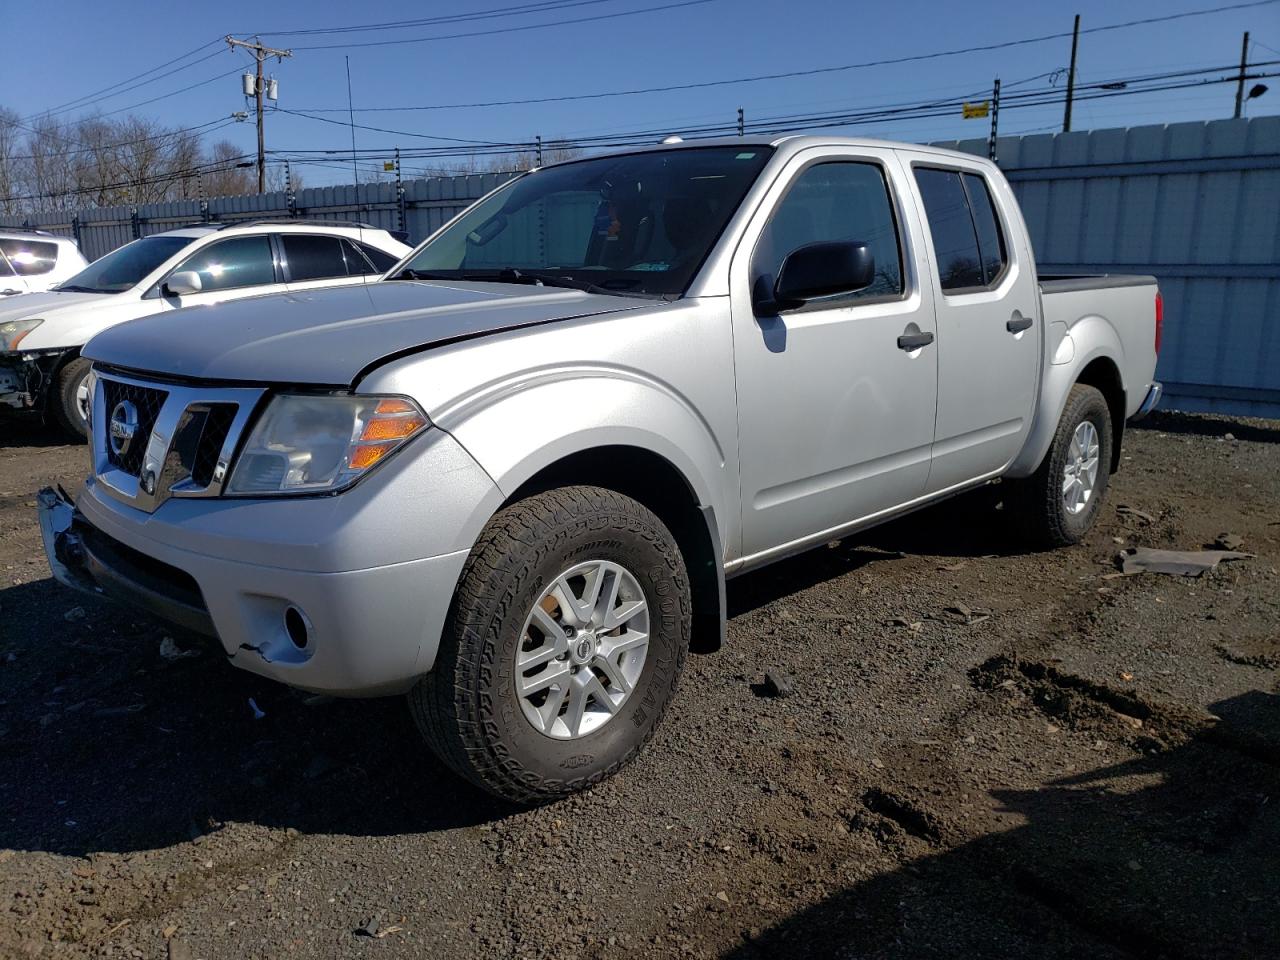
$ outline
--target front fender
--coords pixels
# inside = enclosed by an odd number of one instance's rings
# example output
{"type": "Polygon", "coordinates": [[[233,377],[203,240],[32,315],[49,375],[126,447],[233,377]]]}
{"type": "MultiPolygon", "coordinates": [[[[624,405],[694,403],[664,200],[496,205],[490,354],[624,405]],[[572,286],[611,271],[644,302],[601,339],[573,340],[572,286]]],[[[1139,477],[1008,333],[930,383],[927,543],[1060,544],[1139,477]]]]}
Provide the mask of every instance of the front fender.
{"type": "Polygon", "coordinates": [[[663,456],[685,479],[700,505],[711,507],[723,532],[728,499],[724,448],[694,406],[672,386],[629,368],[606,365],[572,365],[524,373],[508,381],[489,384],[433,414],[433,422],[456,437],[508,497],[543,469],[573,454],[606,446],[632,446],[663,456]]]}
{"type": "Polygon", "coordinates": [[[1089,364],[1100,358],[1108,359],[1120,370],[1125,370],[1123,346],[1113,326],[1103,316],[1089,315],[1074,323],[1063,337],[1049,361],[1042,379],[1035,417],[1024,447],[1006,472],[1006,477],[1017,478],[1030,476],[1039,466],[1048,451],[1072,387],[1089,364]]]}

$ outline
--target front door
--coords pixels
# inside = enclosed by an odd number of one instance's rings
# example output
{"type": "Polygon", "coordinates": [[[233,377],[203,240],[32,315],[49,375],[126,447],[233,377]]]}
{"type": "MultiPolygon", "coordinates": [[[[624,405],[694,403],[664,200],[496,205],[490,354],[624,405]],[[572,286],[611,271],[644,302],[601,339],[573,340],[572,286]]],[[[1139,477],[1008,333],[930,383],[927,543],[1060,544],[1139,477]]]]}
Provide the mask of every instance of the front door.
{"type": "Polygon", "coordinates": [[[921,282],[910,238],[920,230],[913,206],[902,203],[905,172],[891,150],[819,148],[798,153],[771,188],[744,237],[730,270],[739,412],[743,553],[747,558],[798,546],[922,496],[928,475],[934,428],[937,379],[932,294],[921,282]],[[835,240],[867,243],[875,259],[875,281],[867,290],[817,300],[776,315],[755,316],[751,291],[756,283],[771,286],[785,255],[806,244],[835,240]]]}

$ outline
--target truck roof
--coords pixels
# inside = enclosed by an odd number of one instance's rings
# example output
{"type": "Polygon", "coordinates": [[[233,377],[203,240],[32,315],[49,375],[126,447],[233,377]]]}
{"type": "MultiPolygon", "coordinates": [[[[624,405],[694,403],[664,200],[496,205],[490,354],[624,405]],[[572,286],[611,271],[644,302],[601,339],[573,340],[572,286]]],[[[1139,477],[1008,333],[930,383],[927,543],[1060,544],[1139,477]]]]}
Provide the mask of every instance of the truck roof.
{"type": "Polygon", "coordinates": [[[702,138],[655,143],[615,149],[586,157],[570,159],[549,166],[612,155],[621,155],[651,151],[713,147],[747,147],[756,146],[800,150],[808,147],[840,145],[858,148],[869,147],[884,149],[903,149],[959,158],[970,161],[986,159],[972,154],[925,145],[879,139],[817,134],[775,136],[755,135],[702,138]]]}

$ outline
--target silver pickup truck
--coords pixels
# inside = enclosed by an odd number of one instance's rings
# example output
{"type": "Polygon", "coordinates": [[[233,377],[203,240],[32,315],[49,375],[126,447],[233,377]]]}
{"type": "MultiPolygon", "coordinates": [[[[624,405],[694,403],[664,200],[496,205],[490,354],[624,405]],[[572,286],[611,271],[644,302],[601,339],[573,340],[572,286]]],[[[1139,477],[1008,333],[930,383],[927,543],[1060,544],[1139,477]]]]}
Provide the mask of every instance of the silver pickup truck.
{"type": "Polygon", "coordinates": [[[1006,505],[1033,543],[1062,546],[1081,539],[1097,515],[1127,421],[1156,404],[1161,301],[1152,277],[1038,278],[1026,229],[1008,184],[994,165],[971,156],[914,146],[830,137],[679,142],[549,166],[511,181],[451,221],[377,283],[267,296],[139,319],[98,334],[82,351],[92,361],[90,475],[79,500],[42,490],[38,507],[51,569],[61,582],[142,607],[220,642],[232,664],[306,690],[353,696],[406,694],[426,740],[452,769],[501,797],[536,802],[581,789],[618,770],[648,740],[672,698],[688,650],[716,649],[725,636],[725,579],[1000,478],[1006,505]]]}

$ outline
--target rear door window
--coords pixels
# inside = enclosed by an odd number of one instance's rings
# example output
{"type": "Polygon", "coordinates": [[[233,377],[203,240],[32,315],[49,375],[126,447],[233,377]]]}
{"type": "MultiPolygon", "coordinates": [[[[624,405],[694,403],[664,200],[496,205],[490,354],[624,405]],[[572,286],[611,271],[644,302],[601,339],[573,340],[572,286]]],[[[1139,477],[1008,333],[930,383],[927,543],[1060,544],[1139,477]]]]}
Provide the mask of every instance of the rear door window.
{"type": "Polygon", "coordinates": [[[34,240],[11,238],[0,239],[0,249],[8,260],[13,271],[20,276],[38,276],[52,271],[57,261],[57,244],[34,240]]]}
{"type": "Polygon", "coordinates": [[[353,273],[357,275],[363,270],[362,264],[351,264],[361,269],[349,270],[348,255],[344,250],[344,243],[340,237],[312,235],[282,234],[280,238],[284,249],[290,281],[299,282],[346,277],[353,273]]]}
{"type": "Polygon", "coordinates": [[[975,291],[993,286],[998,282],[1008,262],[1007,251],[992,197],[984,177],[975,173],[922,167],[915,170],[915,176],[924,203],[942,289],[949,292],[975,291]]]}
{"type": "Polygon", "coordinates": [[[236,237],[216,242],[199,251],[180,265],[174,271],[195,271],[200,275],[202,292],[272,284],[277,283],[270,239],[265,234],[236,237]]]}
{"type": "Polygon", "coordinates": [[[983,266],[984,284],[993,285],[1002,273],[1007,262],[1004,240],[998,221],[994,203],[984,178],[976,173],[965,173],[963,179],[977,235],[980,258],[983,266]]]}

